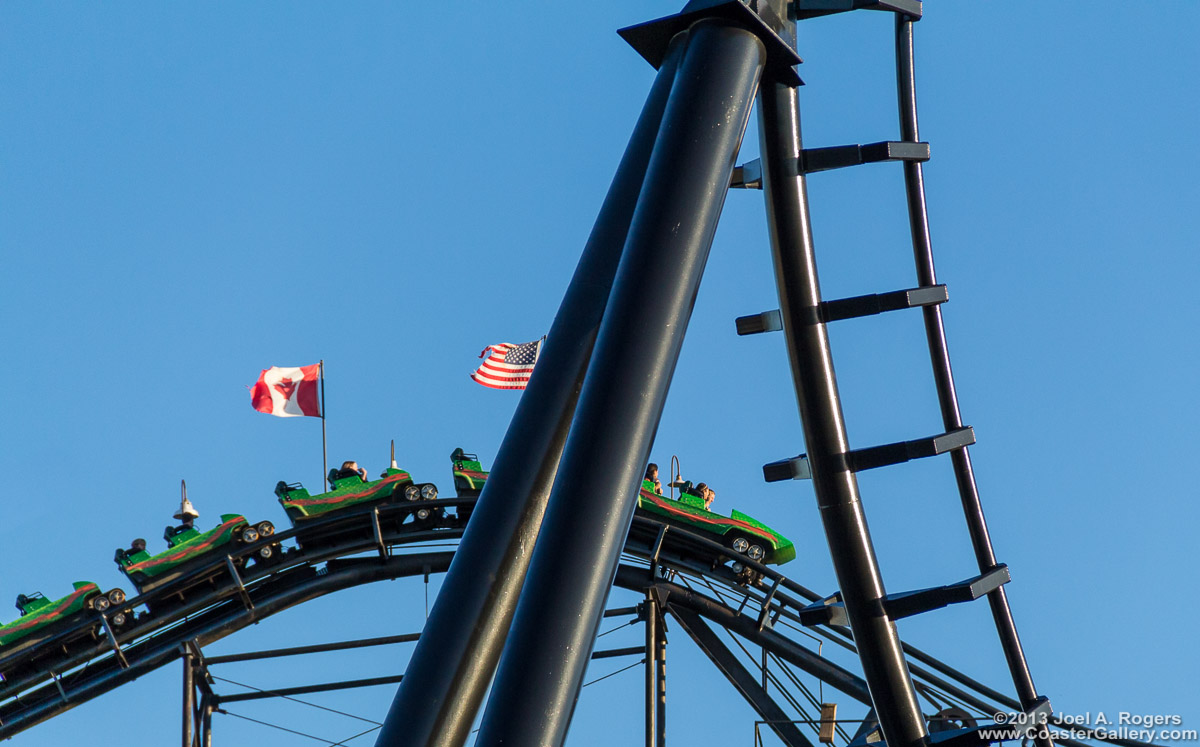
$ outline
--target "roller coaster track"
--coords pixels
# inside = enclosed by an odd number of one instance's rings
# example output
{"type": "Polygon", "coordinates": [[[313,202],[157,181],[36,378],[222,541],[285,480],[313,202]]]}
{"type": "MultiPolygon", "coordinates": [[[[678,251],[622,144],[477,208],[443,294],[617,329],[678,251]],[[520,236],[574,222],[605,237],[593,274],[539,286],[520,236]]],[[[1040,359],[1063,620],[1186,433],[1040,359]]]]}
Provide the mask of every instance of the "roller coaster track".
{"type": "MultiPolygon", "coordinates": [[[[450,515],[424,528],[405,520],[417,506],[391,504],[356,510],[306,524],[227,554],[216,554],[210,563],[152,592],[129,600],[127,607],[156,610],[115,632],[98,612],[86,616],[30,651],[20,651],[0,663],[18,675],[0,683],[0,740],[8,738],[178,659],[185,645],[201,648],[270,616],[323,595],[377,581],[445,572],[455,553],[437,546],[461,536],[463,523],[450,515]],[[275,562],[237,570],[239,560],[252,556],[262,545],[277,542],[287,548],[275,562]],[[62,656],[60,642],[84,635],[90,629],[99,633],[62,656]],[[218,579],[196,591],[197,580],[214,576],[218,579]]],[[[713,623],[869,707],[871,700],[865,681],[803,644],[809,632],[853,652],[848,628],[832,625],[806,625],[800,612],[823,597],[766,566],[738,557],[747,571],[734,572],[730,549],[704,536],[640,513],[634,518],[614,585],[652,596],[692,638],[787,745],[811,744],[780,707],[756,682],[760,675],[749,672],[728,652],[707,623],[713,623]]],[[[915,647],[905,645],[911,671],[920,685],[949,695],[984,713],[1019,710],[1019,702],[974,680],[915,647]]],[[[470,508],[474,498],[454,498],[437,501],[442,508],[470,508]]],[[[1128,747],[1142,747],[1142,742],[1104,739],[1128,747]]]]}

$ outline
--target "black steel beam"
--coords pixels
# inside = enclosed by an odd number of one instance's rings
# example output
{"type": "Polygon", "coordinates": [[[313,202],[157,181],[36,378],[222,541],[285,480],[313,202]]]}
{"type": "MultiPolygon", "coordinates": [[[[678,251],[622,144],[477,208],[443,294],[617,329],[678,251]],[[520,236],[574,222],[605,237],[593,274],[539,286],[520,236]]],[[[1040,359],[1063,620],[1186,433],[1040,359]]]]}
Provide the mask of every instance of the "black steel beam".
{"type": "Polygon", "coordinates": [[[764,44],[753,33],[719,20],[702,20],[689,28],[686,50],[666,108],[571,429],[530,567],[479,732],[478,744],[560,745],[566,737],[586,666],[636,503],[637,493],[680,350],[766,56],[764,44]]]}
{"type": "Polygon", "coordinates": [[[452,565],[428,619],[422,640],[418,643],[376,743],[380,747],[464,744],[500,657],[555,478],[566,437],[637,202],[675,74],[677,58],[665,61],[652,87],[540,355],[539,360],[510,425],[452,565]]]}
{"type": "Polygon", "coordinates": [[[801,20],[830,14],[862,9],[884,11],[889,11],[906,14],[915,18],[920,18],[922,14],[922,3],[918,0],[795,0],[793,12],[796,18],[801,20]]]}
{"type": "Polygon", "coordinates": [[[922,743],[927,733],[895,625],[883,611],[881,601],[886,595],[859,494],[857,480],[846,459],[849,449],[826,327],[816,320],[821,298],[808,207],[805,177],[795,166],[803,151],[797,89],[781,83],[766,83],[759,97],[760,136],[764,191],[784,331],[817,501],[831,555],[866,679],[885,737],[891,747],[908,747],[922,743]]]}
{"type": "Polygon", "coordinates": [[[20,700],[0,705],[0,741],[72,708],[77,705],[180,658],[180,641],[194,640],[202,647],[268,616],[331,592],[374,581],[420,574],[427,569],[442,573],[450,563],[452,552],[439,552],[394,556],[386,561],[372,559],[369,564],[349,565],[321,576],[305,576],[300,585],[275,588],[256,587],[248,591],[255,596],[255,609],[252,613],[237,599],[230,599],[174,628],[171,635],[149,640],[143,645],[125,647],[129,668],[121,668],[115,659],[104,661],[73,674],[70,682],[65,688],[66,698],[61,698],[54,688],[47,686],[22,695],[20,700]]]}
{"type": "Polygon", "coordinates": [[[656,747],[661,726],[658,720],[658,690],[659,682],[657,676],[656,656],[658,649],[660,631],[659,626],[661,619],[657,602],[653,594],[653,590],[648,590],[643,606],[645,644],[644,649],[646,654],[644,670],[644,711],[645,743],[646,747],[656,747]]]}
{"type": "Polygon", "coordinates": [[[342,650],[417,641],[420,637],[419,633],[361,639],[332,643],[250,652],[210,657],[205,657],[205,664],[210,665],[307,654],[342,650]]]}
{"type": "MultiPolygon", "coordinates": [[[[945,284],[924,288],[916,288],[879,294],[871,294],[822,302],[817,309],[816,320],[824,322],[830,322],[862,317],[892,311],[944,303],[949,299],[945,284]]],[[[779,310],[775,309],[752,315],[738,317],[735,321],[737,334],[741,336],[783,330],[783,324],[779,310]]]]}
{"type": "Polygon", "coordinates": [[[893,141],[887,141],[861,145],[856,144],[803,150],[800,157],[801,169],[805,174],[871,163],[890,161],[921,162],[929,160],[930,152],[928,143],[913,143],[893,141]]]}
{"type": "Polygon", "coordinates": [[[696,613],[689,610],[668,606],[670,612],[701,650],[785,744],[794,747],[813,747],[786,712],[770,697],[766,690],[716,634],[696,613]]]}
{"type": "Polygon", "coordinates": [[[215,695],[210,699],[214,707],[229,703],[258,700],[280,697],[288,697],[311,693],[325,692],[398,683],[402,681],[402,675],[387,676],[349,680],[300,686],[296,686],[229,695],[215,695]]]}
{"type": "Polygon", "coordinates": [[[195,708],[194,667],[193,659],[190,651],[184,646],[181,658],[183,673],[182,716],[181,720],[182,734],[182,747],[191,747],[193,734],[193,716],[195,708]]]}
{"type": "MultiPolygon", "coordinates": [[[[934,376],[944,427],[948,432],[963,427],[940,306],[923,307],[923,316],[934,376]]],[[[905,162],[903,167],[915,265],[919,284],[924,287],[937,284],[923,179],[923,165],[919,162],[905,162]]],[[[964,448],[952,452],[952,463],[963,509],[980,572],[985,573],[998,565],[983,510],[968,450],[964,448]]],[[[988,595],[988,601],[1014,684],[1024,710],[1035,708],[1040,701],[1021,645],[1004,587],[1000,586],[988,595]]],[[[898,103],[901,139],[910,142],[919,142],[918,115],[916,101],[913,18],[897,14],[895,27],[898,103]]],[[[1037,738],[1038,747],[1051,747],[1052,741],[1047,738],[1037,738]]]]}
{"type": "Polygon", "coordinates": [[[866,684],[861,678],[821,656],[803,647],[772,628],[759,629],[755,619],[685,587],[656,578],[644,568],[622,565],[618,570],[613,584],[642,594],[648,589],[654,589],[661,603],[691,610],[756,645],[763,646],[789,663],[863,704],[871,705],[871,698],[866,684]]]}

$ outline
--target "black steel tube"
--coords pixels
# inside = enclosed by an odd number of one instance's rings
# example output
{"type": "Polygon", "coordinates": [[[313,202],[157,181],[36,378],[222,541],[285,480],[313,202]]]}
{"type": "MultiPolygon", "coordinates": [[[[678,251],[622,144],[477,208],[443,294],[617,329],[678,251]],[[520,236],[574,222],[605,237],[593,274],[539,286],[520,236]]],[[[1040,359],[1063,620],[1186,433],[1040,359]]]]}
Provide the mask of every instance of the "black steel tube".
{"type": "Polygon", "coordinates": [[[780,83],[764,83],[759,98],[760,133],[764,191],[781,313],[815,493],[838,581],[873,702],[887,743],[896,747],[915,745],[923,741],[926,730],[896,627],[883,610],[884,587],[859,494],[856,478],[844,459],[849,449],[826,328],[816,314],[821,301],[804,175],[798,168],[802,147],[797,89],[780,83]]]}
{"type": "Polygon", "coordinates": [[[448,567],[452,553],[437,551],[420,554],[391,556],[386,562],[376,559],[364,564],[343,565],[319,577],[306,576],[299,586],[252,588],[255,606],[252,612],[237,599],[220,604],[174,627],[168,634],[149,639],[145,644],[125,648],[129,666],[124,669],[111,657],[74,674],[66,689],[66,699],[60,697],[56,689],[48,686],[22,695],[21,700],[0,704],[0,741],[178,659],[182,642],[193,640],[202,647],[280,611],[331,592],[376,581],[420,574],[429,571],[441,573],[448,567]]]}
{"type": "Polygon", "coordinates": [[[665,747],[666,743],[667,716],[666,665],[667,637],[665,627],[662,623],[662,613],[661,606],[658,611],[660,624],[657,637],[657,645],[654,653],[655,663],[655,672],[656,710],[657,730],[655,736],[655,747],[665,747]]]}
{"type": "Polygon", "coordinates": [[[656,656],[658,644],[658,606],[651,590],[647,590],[644,603],[645,607],[645,661],[644,665],[645,709],[644,721],[645,725],[645,747],[655,747],[658,730],[657,717],[657,667],[656,656]]]}
{"type": "Polygon", "coordinates": [[[202,728],[201,747],[212,747],[212,720],[213,706],[206,703],[202,709],[202,728]]]}
{"type": "Polygon", "coordinates": [[[635,504],[637,493],[691,313],[766,55],[763,43],[753,33],[717,20],[702,20],[690,27],[687,47],[666,108],[567,442],[527,577],[482,722],[477,745],[560,745],[565,738],[635,504]]]}
{"type": "Polygon", "coordinates": [[[296,695],[351,689],[397,683],[402,681],[402,675],[385,676],[300,686],[296,686],[213,697],[214,705],[282,697],[290,697],[296,695]]]}
{"type": "MultiPolygon", "coordinates": [[[[923,307],[923,316],[943,422],[947,431],[962,427],[963,423],[957,398],[940,305],[923,307]]],[[[926,286],[937,284],[923,180],[923,168],[920,162],[904,162],[904,173],[914,255],[919,285],[926,286]]],[[[967,447],[952,452],[952,463],[971,540],[980,570],[985,573],[997,565],[967,447]]],[[[988,595],[988,601],[1015,686],[1024,709],[1035,707],[1038,698],[1007,599],[1002,585],[988,595]]],[[[913,20],[897,13],[896,30],[897,83],[901,140],[919,142],[916,99],[913,20]]],[[[1050,739],[1038,739],[1038,747],[1051,747],[1050,739]]]]}
{"type": "Polygon", "coordinates": [[[184,646],[182,658],[183,672],[182,725],[182,747],[192,747],[192,726],[194,707],[194,670],[191,653],[184,646]]]}
{"type": "Polygon", "coordinates": [[[668,55],[654,82],[534,370],[444,582],[377,740],[377,747],[463,745],[490,682],[510,626],[588,364],[674,78],[678,56],[668,55]]]}
{"type": "Polygon", "coordinates": [[[771,627],[759,628],[755,617],[740,612],[686,587],[654,578],[646,569],[627,565],[620,565],[614,583],[622,588],[642,592],[649,587],[658,587],[661,598],[668,599],[668,611],[673,607],[683,607],[693,611],[756,645],[764,646],[786,661],[863,704],[870,705],[871,699],[866,683],[854,674],[790,639],[771,627]]]}
{"type": "Polygon", "coordinates": [[[419,633],[372,638],[296,647],[258,651],[211,657],[206,658],[206,664],[210,665],[298,655],[335,651],[365,647],[417,641],[421,637],[419,633]]]}

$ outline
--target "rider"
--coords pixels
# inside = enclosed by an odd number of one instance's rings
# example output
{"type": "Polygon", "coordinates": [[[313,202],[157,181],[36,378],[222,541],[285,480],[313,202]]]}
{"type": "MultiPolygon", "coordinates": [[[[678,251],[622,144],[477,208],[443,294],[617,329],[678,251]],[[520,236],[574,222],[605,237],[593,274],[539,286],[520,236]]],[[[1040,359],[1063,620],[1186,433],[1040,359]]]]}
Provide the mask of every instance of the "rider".
{"type": "Polygon", "coordinates": [[[663,495],[662,485],[658,475],[659,469],[656,463],[649,463],[647,467],[644,479],[652,482],[653,484],[654,492],[659,495],[663,495]]]}

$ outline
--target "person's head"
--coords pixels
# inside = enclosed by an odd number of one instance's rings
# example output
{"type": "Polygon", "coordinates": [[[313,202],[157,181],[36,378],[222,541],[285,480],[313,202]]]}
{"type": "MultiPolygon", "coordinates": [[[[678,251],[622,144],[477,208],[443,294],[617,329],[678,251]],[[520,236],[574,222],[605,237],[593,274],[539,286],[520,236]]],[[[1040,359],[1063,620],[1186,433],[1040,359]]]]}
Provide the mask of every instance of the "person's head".
{"type": "Polygon", "coordinates": [[[356,461],[348,460],[343,463],[341,469],[355,471],[355,472],[359,471],[359,467],[356,461]]]}
{"type": "Polygon", "coordinates": [[[647,467],[645,475],[645,479],[652,480],[658,480],[658,472],[659,470],[657,464],[653,463],[649,463],[647,467]]]}

